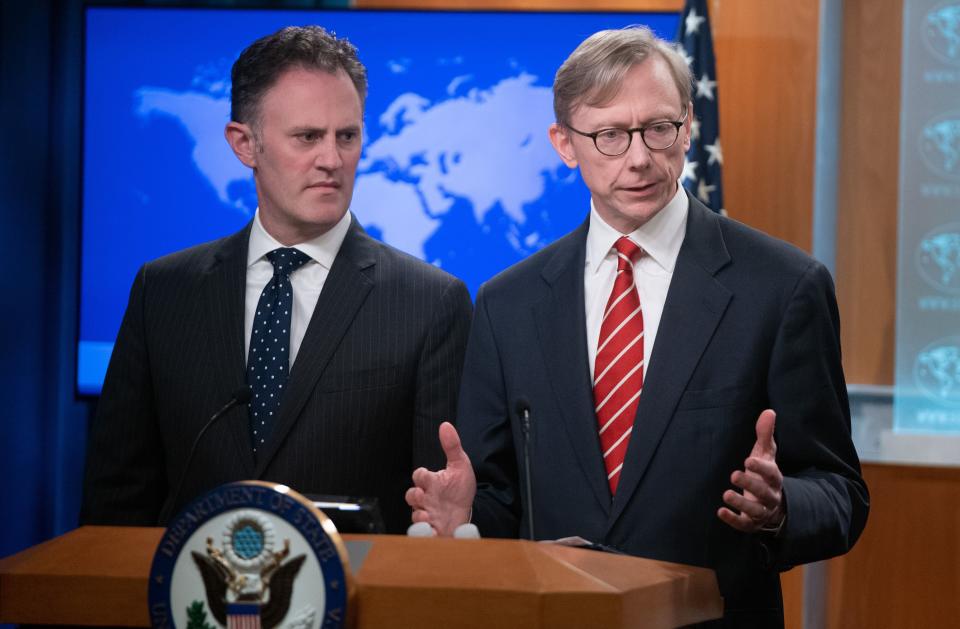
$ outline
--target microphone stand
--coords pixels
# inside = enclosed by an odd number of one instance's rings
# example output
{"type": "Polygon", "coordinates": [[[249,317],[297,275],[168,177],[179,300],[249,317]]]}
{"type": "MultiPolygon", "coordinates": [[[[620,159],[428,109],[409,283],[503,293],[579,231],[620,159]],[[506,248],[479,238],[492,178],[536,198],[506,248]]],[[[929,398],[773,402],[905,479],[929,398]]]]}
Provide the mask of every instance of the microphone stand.
{"type": "Polygon", "coordinates": [[[534,511],[533,506],[533,498],[531,476],[530,441],[531,416],[529,403],[524,397],[517,400],[517,411],[521,421],[521,426],[524,438],[523,450],[524,460],[524,476],[526,496],[525,510],[528,522],[528,537],[531,541],[535,540],[535,533],[533,515],[534,511]]]}
{"type": "Polygon", "coordinates": [[[252,397],[252,392],[249,385],[245,385],[234,393],[228,403],[210,417],[198,433],[191,446],[183,471],[180,476],[172,500],[169,501],[160,514],[159,524],[165,526],[171,511],[178,502],[185,480],[199,443],[206,431],[218,420],[234,407],[240,405],[246,405],[252,397]]]}

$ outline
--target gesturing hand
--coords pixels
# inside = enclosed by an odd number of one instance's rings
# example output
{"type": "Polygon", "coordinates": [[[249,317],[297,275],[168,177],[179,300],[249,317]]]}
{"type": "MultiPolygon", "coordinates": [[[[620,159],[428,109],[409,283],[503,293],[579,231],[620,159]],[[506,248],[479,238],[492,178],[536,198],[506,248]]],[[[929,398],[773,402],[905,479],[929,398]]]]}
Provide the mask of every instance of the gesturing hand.
{"type": "Polygon", "coordinates": [[[447,460],[445,469],[433,472],[422,467],[415,470],[412,476],[414,486],[407,490],[405,497],[406,501],[413,509],[412,522],[428,522],[439,536],[451,536],[458,526],[469,521],[473,501],[476,491],[476,481],[472,466],[468,457],[462,447],[458,433],[452,424],[445,422],[439,427],[439,438],[447,460]]]}
{"type": "Polygon", "coordinates": [[[722,507],[717,512],[718,517],[727,524],[740,531],[751,533],[764,528],[771,528],[779,526],[785,516],[782,493],[783,477],[776,462],[777,447],[773,436],[777,414],[773,410],[767,409],[761,413],[756,424],[756,441],[749,456],[745,461],[743,470],[734,471],[731,476],[731,482],[742,490],[742,494],[732,490],[724,491],[723,501],[732,508],[722,507]]]}

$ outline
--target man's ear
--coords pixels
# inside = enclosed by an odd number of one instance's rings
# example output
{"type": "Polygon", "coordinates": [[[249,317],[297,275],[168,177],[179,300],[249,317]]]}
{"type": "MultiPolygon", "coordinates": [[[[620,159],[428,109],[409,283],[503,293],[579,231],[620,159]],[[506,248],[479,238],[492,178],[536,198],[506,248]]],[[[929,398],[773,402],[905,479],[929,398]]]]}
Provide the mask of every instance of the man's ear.
{"type": "Polygon", "coordinates": [[[231,121],[226,126],[224,132],[225,138],[238,159],[245,165],[250,168],[256,168],[257,144],[252,128],[248,124],[231,121]]]}
{"type": "Polygon", "coordinates": [[[695,113],[693,109],[693,103],[692,101],[687,104],[687,115],[682,129],[683,137],[683,146],[684,152],[689,151],[692,140],[692,123],[695,113]]]}
{"type": "Polygon", "coordinates": [[[550,142],[566,166],[570,168],[575,168],[578,164],[572,145],[570,132],[558,123],[552,123],[548,130],[550,142]]]}

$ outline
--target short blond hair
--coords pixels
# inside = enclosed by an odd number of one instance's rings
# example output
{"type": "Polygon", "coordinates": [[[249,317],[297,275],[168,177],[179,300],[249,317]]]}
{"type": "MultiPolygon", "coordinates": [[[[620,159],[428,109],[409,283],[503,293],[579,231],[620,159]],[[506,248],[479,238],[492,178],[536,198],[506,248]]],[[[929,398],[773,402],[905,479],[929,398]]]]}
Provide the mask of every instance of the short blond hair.
{"type": "Polygon", "coordinates": [[[631,67],[656,55],[664,60],[673,78],[681,98],[681,105],[685,108],[690,101],[692,93],[692,75],[684,58],[671,43],[657,37],[649,27],[640,24],[619,29],[598,31],[582,42],[564,62],[556,73],[553,89],[555,117],[558,123],[567,124],[574,108],[584,104],[594,106],[608,103],[619,90],[625,75],[631,67]]]}

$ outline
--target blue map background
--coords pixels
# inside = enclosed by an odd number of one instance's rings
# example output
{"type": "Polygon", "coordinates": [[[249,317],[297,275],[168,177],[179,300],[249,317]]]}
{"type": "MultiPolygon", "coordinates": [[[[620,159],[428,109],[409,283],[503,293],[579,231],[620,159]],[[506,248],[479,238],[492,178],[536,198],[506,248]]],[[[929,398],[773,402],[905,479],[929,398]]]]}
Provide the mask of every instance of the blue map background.
{"type": "Polygon", "coordinates": [[[551,85],[556,68],[581,40],[597,30],[645,22],[666,39],[676,35],[678,14],[329,11],[290,11],[93,8],[87,10],[84,137],[83,222],[78,390],[98,394],[135,273],[148,260],[235,232],[250,220],[257,205],[252,177],[231,153],[221,133],[229,117],[229,70],[240,50],[255,39],[290,24],[319,24],[354,42],[368,71],[370,87],[365,116],[364,147],[351,209],[370,234],[463,278],[474,295],[481,282],[573,229],[586,217],[589,197],[576,172],[565,168],[548,143],[547,126],[553,121],[551,85]]]}

